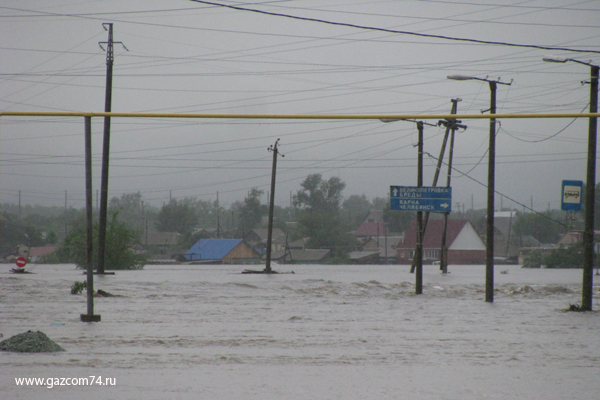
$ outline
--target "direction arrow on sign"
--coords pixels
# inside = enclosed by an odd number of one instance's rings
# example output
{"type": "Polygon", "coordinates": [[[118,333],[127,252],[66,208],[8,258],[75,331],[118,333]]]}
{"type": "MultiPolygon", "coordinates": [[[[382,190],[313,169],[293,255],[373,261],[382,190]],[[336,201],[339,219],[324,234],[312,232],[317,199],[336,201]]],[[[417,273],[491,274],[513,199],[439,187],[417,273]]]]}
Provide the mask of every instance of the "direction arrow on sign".
{"type": "Polygon", "coordinates": [[[450,212],[452,203],[451,192],[451,188],[445,187],[420,187],[390,186],[390,210],[418,211],[441,212],[450,212]]]}

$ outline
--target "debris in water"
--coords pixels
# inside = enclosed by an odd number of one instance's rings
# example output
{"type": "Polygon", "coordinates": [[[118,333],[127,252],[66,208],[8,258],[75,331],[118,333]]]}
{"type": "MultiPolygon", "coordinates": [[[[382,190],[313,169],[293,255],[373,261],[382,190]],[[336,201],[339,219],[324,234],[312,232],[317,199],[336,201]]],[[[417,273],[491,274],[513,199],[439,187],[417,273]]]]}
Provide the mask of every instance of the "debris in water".
{"type": "Polygon", "coordinates": [[[25,333],[22,333],[0,342],[0,350],[6,351],[30,353],[47,352],[53,352],[66,351],[61,347],[50,339],[41,331],[34,332],[30,330],[25,333]]]}
{"type": "Polygon", "coordinates": [[[87,281],[79,282],[80,281],[75,281],[75,282],[71,287],[71,294],[81,294],[83,290],[83,289],[87,289],[87,281]]]}

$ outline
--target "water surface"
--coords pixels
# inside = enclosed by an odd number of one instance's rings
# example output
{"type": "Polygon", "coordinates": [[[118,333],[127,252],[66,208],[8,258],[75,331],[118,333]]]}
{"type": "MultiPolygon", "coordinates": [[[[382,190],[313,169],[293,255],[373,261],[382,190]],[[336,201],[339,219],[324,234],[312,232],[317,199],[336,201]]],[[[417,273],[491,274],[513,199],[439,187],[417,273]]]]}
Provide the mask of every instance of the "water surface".
{"type": "MultiPolygon", "coordinates": [[[[0,332],[6,338],[30,330],[40,330],[68,351],[62,353],[42,354],[0,353],[0,383],[4,399],[266,399],[502,399],[598,399],[600,351],[600,313],[567,313],[561,311],[581,300],[581,270],[534,270],[511,266],[496,266],[494,304],[485,303],[484,266],[450,266],[451,274],[440,274],[437,266],[425,266],[423,295],[414,295],[414,277],[405,266],[275,266],[283,275],[241,275],[244,266],[148,266],[140,271],[117,271],[115,276],[95,276],[95,286],[117,296],[95,299],[95,313],[101,315],[101,323],[81,323],[79,317],[87,311],[86,295],[70,295],[71,284],[86,277],[71,265],[38,265],[31,274],[13,274],[0,270],[0,332]],[[115,386],[66,387],[16,386],[15,377],[89,377],[117,378],[115,386]]],[[[598,280],[595,276],[594,309],[600,309],[598,280]]]]}

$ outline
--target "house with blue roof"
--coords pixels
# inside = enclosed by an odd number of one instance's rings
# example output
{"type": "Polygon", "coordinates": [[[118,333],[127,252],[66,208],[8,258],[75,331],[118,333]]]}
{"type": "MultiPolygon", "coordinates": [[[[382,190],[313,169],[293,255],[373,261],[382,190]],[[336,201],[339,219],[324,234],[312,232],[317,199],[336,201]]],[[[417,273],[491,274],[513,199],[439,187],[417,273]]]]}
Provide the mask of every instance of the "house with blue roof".
{"type": "Polygon", "coordinates": [[[222,264],[255,264],[261,262],[260,254],[249,245],[242,239],[200,239],[197,243],[192,246],[184,255],[187,260],[193,263],[222,264]]]}

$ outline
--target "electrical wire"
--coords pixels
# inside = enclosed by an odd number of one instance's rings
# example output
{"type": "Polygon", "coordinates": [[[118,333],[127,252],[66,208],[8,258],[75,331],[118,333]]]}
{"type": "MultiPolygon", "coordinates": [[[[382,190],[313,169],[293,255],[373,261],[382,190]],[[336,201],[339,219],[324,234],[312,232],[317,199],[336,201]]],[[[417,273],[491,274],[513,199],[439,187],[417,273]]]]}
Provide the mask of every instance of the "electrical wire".
{"type": "Polygon", "coordinates": [[[272,12],[256,9],[200,0],[188,0],[193,2],[232,9],[240,11],[245,11],[272,16],[325,24],[355,28],[365,30],[375,31],[413,36],[471,43],[497,45],[503,46],[558,51],[566,51],[584,53],[591,53],[600,54],[600,50],[591,50],[567,48],[550,46],[545,46],[530,44],[521,44],[506,42],[454,37],[450,36],[429,34],[375,27],[348,23],[331,21],[315,18],[297,16],[286,14],[272,12]]]}
{"type": "MultiPolygon", "coordinates": [[[[502,193],[497,190],[494,190],[494,193],[499,195],[504,198],[526,209],[551,221],[564,227],[568,228],[569,227],[565,224],[552,218],[548,215],[541,213],[522,203],[514,199],[509,196],[502,193]]],[[[482,182],[459,170],[453,166],[450,166],[450,168],[476,183],[486,188],[489,186],[482,182]]],[[[424,152],[427,156],[437,161],[440,160],[434,156],[427,152],[424,152]]],[[[449,166],[446,162],[442,160],[443,165],[449,166]]]]}

